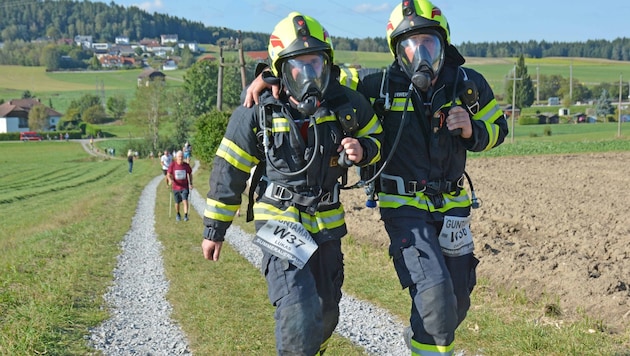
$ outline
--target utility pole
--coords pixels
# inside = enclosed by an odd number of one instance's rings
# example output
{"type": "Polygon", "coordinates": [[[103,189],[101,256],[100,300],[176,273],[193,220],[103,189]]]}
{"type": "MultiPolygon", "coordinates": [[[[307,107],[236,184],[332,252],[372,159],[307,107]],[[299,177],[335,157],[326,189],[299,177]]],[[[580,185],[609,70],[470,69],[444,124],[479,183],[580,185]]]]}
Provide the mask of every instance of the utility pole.
{"type": "Polygon", "coordinates": [[[573,86],[572,82],[573,78],[573,74],[572,69],[573,69],[572,64],[573,63],[571,59],[570,66],[570,76],[569,93],[570,105],[573,104],[572,91],[573,93],[573,86]]]}
{"type": "Polygon", "coordinates": [[[536,104],[539,105],[540,105],[540,65],[537,65],[536,68],[536,104]]]}
{"type": "Polygon", "coordinates": [[[621,73],[620,75],[619,88],[619,92],[618,111],[618,128],[617,137],[621,137],[621,120],[622,100],[622,80],[623,75],[621,73]]]}
{"type": "Polygon", "coordinates": [[[223,80],[223,71],[224,63],[223,50],[223,46],[221,46],[219,51],[220,61],[218,69],[217,94],[217,109],[218,111],[222,111],[222,102],[223,80]]]}
{"type": "Polygon", "coordinates": [[[512,101],[511,122],[511,127],[510,131],[511,139],[511,143],[514,143],[514,131],[515,111],[516,89],[516,81],[518,80],[522,80],[522,78],[516,78],[516,63],[513,68],[513,90],[512,101]]]}
{"type": "Polygon", "coordinates": [[[242,34],[240,30],[238,31],[239,35],[239,59],[240,69],[241,75],[242,89],[245,89],[247,84],[245,63],[244,54],[242,42],[242,34]]]}

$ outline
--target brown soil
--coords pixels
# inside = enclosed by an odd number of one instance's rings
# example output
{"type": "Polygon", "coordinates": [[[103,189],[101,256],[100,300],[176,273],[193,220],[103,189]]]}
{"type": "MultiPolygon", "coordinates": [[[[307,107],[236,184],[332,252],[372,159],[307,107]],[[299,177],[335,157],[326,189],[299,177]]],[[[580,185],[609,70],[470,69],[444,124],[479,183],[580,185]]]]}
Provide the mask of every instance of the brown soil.
{"type": "MultiPolygon", "coordinates": [[[[478,197],[482,202],[482,207],[473,211],[472,229],[475,237],[476,253],[481,262],[478,268],[478,275],[495,285],[516,289],[535,301],[547,301],[558,303],[563,319],[570,320],[586,315],[595,320],[602,321],[611,331],[626,332],[630,325],[630,191],[626,184],[630,183],[630,152],[469,159],[467,171],[471,177],[478,197]]],[[[346,207],[349,233],[358,239],[386,248],[388,239],[379,217],[378,209],[365,209],[365,194],[361,188],[342,192],[342,200],[346,207]]]]}

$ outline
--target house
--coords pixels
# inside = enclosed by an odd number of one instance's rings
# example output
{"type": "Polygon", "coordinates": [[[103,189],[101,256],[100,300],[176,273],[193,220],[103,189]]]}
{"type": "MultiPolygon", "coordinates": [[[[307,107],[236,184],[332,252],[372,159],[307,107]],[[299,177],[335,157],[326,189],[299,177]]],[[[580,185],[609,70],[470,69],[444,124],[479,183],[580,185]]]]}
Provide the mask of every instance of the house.
{"type": "Polygon", "coordinates": [[[508,104],[510,105],[506,105],[503,109],[503,111],[507,118],[510,118],[512,114],[512,111],[514,111],[514,119],[518,120],[518,119],[520,115],[520,109],[517,107],[512,108],[512,105],[508,104]]]}
{"type": "Polygon", "coordinates": [[[178,68],[178,65],[175,60],[171,59],[167,59],[163,64],[162,66],[162,70],[166,71],[179,69],[178,68]]]}
{"type": "Polygon", "coordinates": [[[92,48],[93,38],[92,36],[84,35],[78,35],[74,37],[74,41],[78,47],[79,46],[89,49],[92,48]]]}
{"type": "MultiPolygon", "coordinates": [[[[0,133],[31,131],[28,126],[28,115],[31,108],[36,105],[42,105],[39,99],[31,98],[24,99],[14,99],[0,105],[0,133]]],[[[48,126],[47,130],[54,131],[61,118],[62,114],[50,108],[45,106],[48,119],[48,126]]]]}
{"type": "Polygon", "coordinates": [[[137,83],[138,87],[143,85],[148,86],[150,82],[157,80],[165,81],[165,79],[166,75],[160,71],[159,71],[152,68],[144,71],[138,76],[137,83]]]}
{"type": "Polygon", "coordinates": [[[178,43],[178,35],[176,34],[165,34],[161,35],[161,42],[159,42],[163,45],[166,45],[172,43],[178,43]]]}
{"type": "Polygon", "coordinates": [[[122,45],[129,45],[130,43],[129,37],[123,36],[117,36],[115,39],[115,44],[122,45]]]}
{"type": "Polygon", "coordinates": [[[248,51],[250,52],[246,52],[246,55],[253,60],[258,61],[267,61],[268,57],[268,52],[266,51],[248,51]]]}
{"type": "Polygon", "coordinates": [[[131,57],[127,57],[116,55],[102,55],[98,57],[100,63],[103,68],[126,68],[131,67],[135,65],[135,59],[131,57]]]}

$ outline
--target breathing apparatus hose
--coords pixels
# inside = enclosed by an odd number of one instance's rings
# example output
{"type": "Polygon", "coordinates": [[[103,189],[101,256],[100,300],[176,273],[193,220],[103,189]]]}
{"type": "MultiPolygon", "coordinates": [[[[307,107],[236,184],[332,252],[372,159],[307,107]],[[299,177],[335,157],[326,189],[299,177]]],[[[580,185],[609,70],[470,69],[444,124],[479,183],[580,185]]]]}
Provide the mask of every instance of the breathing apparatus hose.
{"type": "Polygon", "coordinates": [[[400,123],[395,139],[393,143],[390,151],[386,159],[383,163],[379,169],[370,179],[364,180],[360,180],[354,184],[350,186],[346,187],[342,187],[341,189],[349,189],[360,188],[370,184],[376,180],[380,175],[384,169],[392,159],[394,153],[400,141],[402,134],[404,126],[408,113],[408,107],[411,97],[411,95],[414,89],[413,87],[413,83],[411,83],[408,90],[400,123]]]}
{"type": "MultiPolygon", "coordinates": [[[[263,131],[263,145],[265,157],[267,164],[274,170],[284,176],[293,177],[304,173],[313,163],[318,153],[317,149],[314,150],[312,156],[304,167],[294,172],[286,172],[282,170],[274,165],[272,160],[269,159],[269,136],[264,106],[260,105],[259,114],[260,125],[263,131]]],[[[314,131],[314,146],[316,149],[319,145],[319,136],[316,121],[313,116],[309,116],[309,125],[313,125],[314,131]]]]}

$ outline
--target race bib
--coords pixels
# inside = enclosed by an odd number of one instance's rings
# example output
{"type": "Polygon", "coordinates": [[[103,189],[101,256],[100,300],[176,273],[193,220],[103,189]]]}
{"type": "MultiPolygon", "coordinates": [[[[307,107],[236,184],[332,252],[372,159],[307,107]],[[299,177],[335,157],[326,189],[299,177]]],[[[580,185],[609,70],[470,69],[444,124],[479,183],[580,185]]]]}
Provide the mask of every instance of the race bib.
{"type": "Polygon", "coordinates": [[[300,223],[285,221],[269,220],[266,224],[259,229],[253,241],[253,243],[265,251],[278,257],[286,259],[301,270],[318,247],[316,243],[305,228],[300,223]]]}
{"type": "Polygon", "coordinates": [[[452,257],[456,257],[468,254],[473,252],[474,248],[472,233],[470,229],[470,217],[464,217],[446,216],[439,236],[439,242],[444,255],[452,257]]]}
{"type": "Polygon", "coordinates": [[[182,180],[186,179],[187,170],[174,170],[174,178],[177,180],[182,180]]]}

